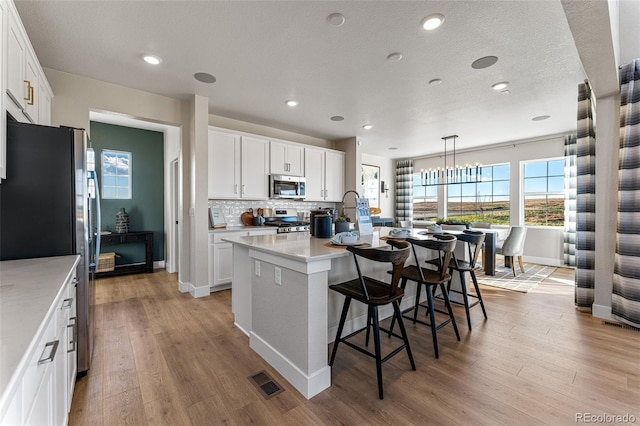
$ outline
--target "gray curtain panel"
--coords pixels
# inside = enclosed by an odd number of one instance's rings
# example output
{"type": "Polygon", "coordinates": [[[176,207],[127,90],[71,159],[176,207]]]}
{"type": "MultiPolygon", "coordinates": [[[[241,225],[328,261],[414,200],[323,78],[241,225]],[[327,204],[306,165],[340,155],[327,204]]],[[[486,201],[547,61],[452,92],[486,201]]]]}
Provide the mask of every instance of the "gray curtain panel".
{"type": "Polygon", "coordinates": [[[398,160],[396,164],[395,195],[395,215],[397,221],[404,220],[413,220],[413,160],[398,160]]]}
{"type": "Polygon", "coordinates": [[[576,308],[590,310],[592,306],[594,298],[595,264],[595,176],[596,172],[595,161],[595,151],[596,141],[593,120],[593,109],[590,85],[586,82],[579,85],[577,124],[576,162],[576,238],[575,302],[576,308]]]}
{"type": "Polygon", "coordinates": [[[569,135],[565,137],[564,145],[565,165],[565,200],[564,229],[564,264],[570,266],[575,266],[576,226],[576,198],[577,194],[576,157],[576,146],[577,140],[576,135],[569,135]]]}
{"type": "Polygon", "coordinates": [[[636,59],[630,64],[623,66],[620,71],[621,93],[620,126],[620,149],[619,153],[617,235],[613,282],[612,307],[612,314],[617,319],[630,324],[636,327],[640,327],[640,142],[640,59],[636,59]]]}

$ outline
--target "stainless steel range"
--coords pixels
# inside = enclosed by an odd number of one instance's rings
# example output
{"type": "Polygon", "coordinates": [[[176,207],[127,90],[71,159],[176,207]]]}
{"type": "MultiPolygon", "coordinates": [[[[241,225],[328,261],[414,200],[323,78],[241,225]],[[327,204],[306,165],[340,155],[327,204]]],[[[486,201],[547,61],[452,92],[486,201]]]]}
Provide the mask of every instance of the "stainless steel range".
{"type": "Polygon", "coordinates": [[[267,209],[265,216],[265,226],[273,226],[277,227],[277,233],[302,232],[309,232],[309,222],[298,220],[297,209],[267,209]]]}

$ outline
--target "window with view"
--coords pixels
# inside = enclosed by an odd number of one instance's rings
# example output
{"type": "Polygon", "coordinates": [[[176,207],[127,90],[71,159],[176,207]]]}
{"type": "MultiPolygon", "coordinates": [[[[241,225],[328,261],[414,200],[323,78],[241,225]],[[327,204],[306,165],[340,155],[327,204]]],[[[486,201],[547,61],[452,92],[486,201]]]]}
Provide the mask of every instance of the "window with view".
{"type": "Polygon", "coordinates": [[[431,220],[435,221],[437,217],[438,200],[437,199],[437,185],[422,186],[421,173],[414,173],[413,178],[413,220],[431,220]]]}
{"type": "Polygon", "coordinates": [[[550,226],[564,226],[564,173],[565,159],[555,159],[551,160],[524,162],[523,185],[524,207],[525,225],[550,226]]]}
{"type": "Polygon", "coordinates": [[[454,219],[461,222],[489,222],[495,224],[509,225],[510,221],[509,188],[510,184],[510,164],[492,165],[482,166],[479,181],[475,183],[448,184],[447,210],[449,219],[454,219]]]}
{"type": "Polygon", "coordinates": [[[102,193],[104,199],[132,199],[131,159],[132,154],[129,152],[102,150],[102,193]]]}

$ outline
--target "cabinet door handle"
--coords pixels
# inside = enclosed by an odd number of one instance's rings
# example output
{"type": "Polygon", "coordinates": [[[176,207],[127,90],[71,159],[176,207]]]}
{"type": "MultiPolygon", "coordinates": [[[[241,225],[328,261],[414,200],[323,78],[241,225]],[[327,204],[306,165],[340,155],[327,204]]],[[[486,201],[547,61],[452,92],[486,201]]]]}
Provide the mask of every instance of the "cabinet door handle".
{"type": "Polygon", "coordinates": [[[49,356],[43,359],[43,358],[39,359],[37,364],[40,365],[51,362],[53,361],[59,344],[59,340],[54,341],[46,343],[45,348],[43,351],[43,356],[45,352],[47,348],[47,347],[52,346],[49,356]]]}
{"type": "Polygon", "coordinates": [[[34,88],[28,80],[24,80],[24,81],[27,85],[27,97],[22,99],[26,100],[28,105],[34,105],[34,88]]]}
{"type": "Polygon", "coordinates": [[[238,192],[238,186],[236,183],[234,186],[234,194],[237,194],[238,192]]]}
{"type": "Polygon", "coordinates": [[[71,317],[69,320],[74,322],[72,324],[68,324],[66,328],[72,328],[72,339],[69,343],[73,344],[73,348],[67,350],[67,354],[73,352],[77,350],[77,326],[76,317],[71,317]]]}
{"type": "Polygon", "coordinates": [[[242,195],[246,194],[245,193],[245,186],[243,183],[242,188],[242,195]]]}
{"type": "Polygon", "coordinates": [[[68,309],[72,307],[73,302],[73,298],[67,298],[69,299],[64,299],[63,304],[62,303],[61,309],[68,309]]]}

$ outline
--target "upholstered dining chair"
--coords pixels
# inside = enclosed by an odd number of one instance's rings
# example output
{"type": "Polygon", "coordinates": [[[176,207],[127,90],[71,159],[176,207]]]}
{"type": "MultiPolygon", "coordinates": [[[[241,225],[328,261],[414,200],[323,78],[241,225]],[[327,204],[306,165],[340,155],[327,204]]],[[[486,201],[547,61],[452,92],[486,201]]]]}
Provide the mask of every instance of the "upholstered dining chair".
{"type": "MultiPolygon", "coordinates": [[[[493,225],[489,222],[472,222],[468,225],[470,229],[491,229],[493,225]]],[[[481,249],[481,263],[485,264],[484,263],[485,253],[484,249],[485,247],[484,242],[481,249]]]]}
{"type": "Polygon", "coordinates": [[[499,254],[505,257],[505,267],[508,263],[507,259],[510,257],[511,267],[515,278],[517,275],[515,264],[517,260],[523,274],[525,272],[522,259],[525,240],[527,229],[523,226],[513,226],[505,240],[497,244],[496,250],[496,254],[499,254]]]}
{"type": "Polygon", "coordinates": [[[386,361],[405,349],[407,353],[412,369],[416,370],[415,364],[400,311],[399,304],[404,294],[403,290],[399,286],[404,264],[410,253],[410,245],[405,241],[390,239],[386,243],[392,247],[374,248],[362,248],[348,245],[347,250],[352,252],[357,272],[359,278],[329,286],[330,289],[344,295],[345,299],[329,364],[331,367],[335,360],[338,346],[343,343],[363,354],[375,359],[376,365],[379,399],[383,398],[382,363],[386,361]],[[352,298],[368,306],[367,326],[342,337],[342,333],[352,298]],[[389,283],[362,275],[358,259],[359,257],[377,262],[386,262],[392,264],[391,279],[389,283]],[[388,330],[382,329],[379,324],[378,307],[389,304],[393,305],[393,318],[399,323],[401,335],[394,334],[388,330]],[[404,343],[383,358],[381,354],[380,329],[402,339],[404,343]],[[365,346],[368,346],[371,327],[373,328],[374,348],[373,353],[363,347],[357,345],[348,339],[366,330],[365,346]]]}

